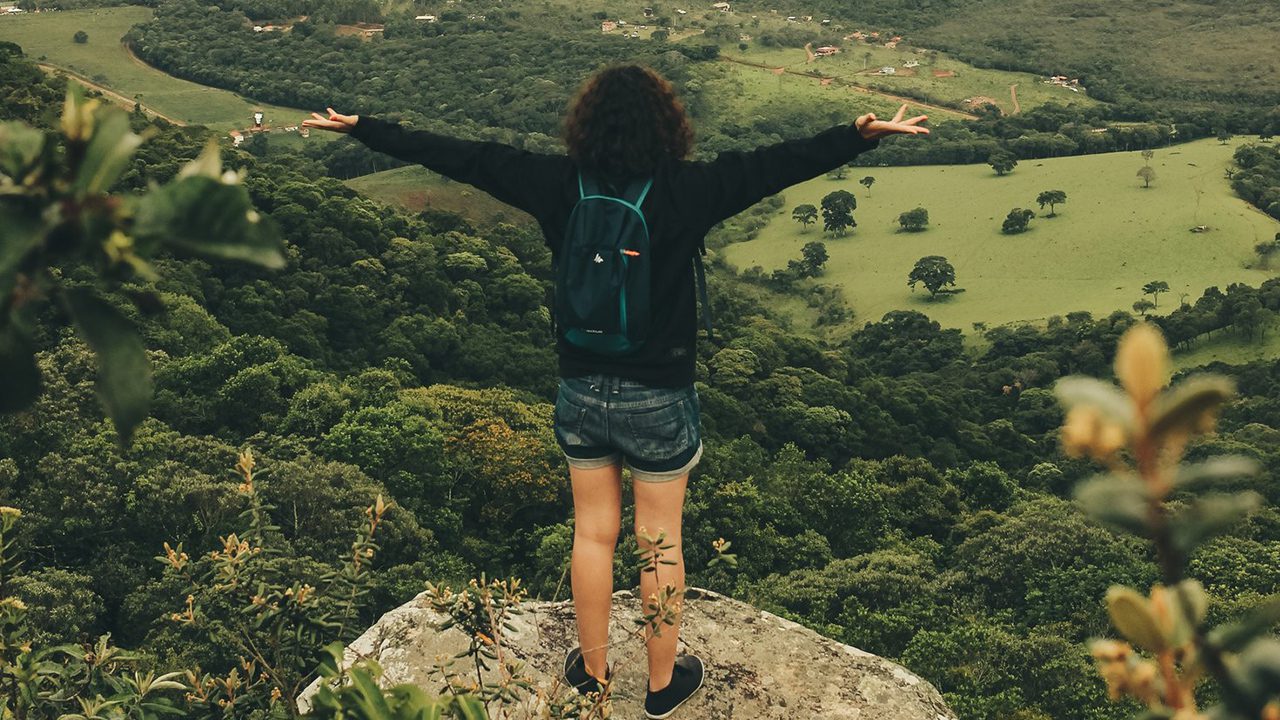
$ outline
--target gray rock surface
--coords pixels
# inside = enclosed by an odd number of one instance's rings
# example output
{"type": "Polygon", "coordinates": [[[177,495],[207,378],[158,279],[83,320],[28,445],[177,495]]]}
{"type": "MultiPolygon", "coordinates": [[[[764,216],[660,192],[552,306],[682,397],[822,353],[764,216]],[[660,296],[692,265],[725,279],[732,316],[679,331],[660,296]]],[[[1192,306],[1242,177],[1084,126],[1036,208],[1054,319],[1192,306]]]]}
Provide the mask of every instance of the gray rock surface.
{"type": "MultiPolygon", "coordinates": [[[[697,654],[707,663],[705,686],[673,718],[708,720],[750,719],[955,720],[955,716],[932,685],[893,662],[824,637],[793,622],[713,592],[691,589],[685,608],[682,647],[697,654]]],[[[416,683],[436,692],[442,685],[430,676],[436,656],[461,652],[468,644],[461,632],[435,630],[442,617],[433,612],[422,595],[388,613],[347,648],[347,662],[363,657],[375,659],[384,667],[383,684],[416,683]]],[[[504,648],[526,663],[526,670],[549,689],[560,672],[566,651],[577,644],[572,603],[530,602],[522,604],[523,614],[512,618],[517,630],[504,635],[504,648]]],[[[647,672],[643,644],[633,635],[634,619],[639,617],[639,602],[629,591],[615,593],[612,613],[610,663],[614,667],[613,718],[641,719],[647,672]]],[[[305,710],[314,685],[298,699],[305,710]]]]}

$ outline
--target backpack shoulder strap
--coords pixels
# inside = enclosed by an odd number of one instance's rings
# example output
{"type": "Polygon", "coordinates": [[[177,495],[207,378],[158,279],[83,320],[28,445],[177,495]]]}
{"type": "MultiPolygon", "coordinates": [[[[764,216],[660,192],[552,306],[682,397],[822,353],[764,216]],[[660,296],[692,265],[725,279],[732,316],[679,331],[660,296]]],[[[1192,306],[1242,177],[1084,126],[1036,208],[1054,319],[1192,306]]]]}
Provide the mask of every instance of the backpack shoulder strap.
{"type": "Polygon", "coordinates": [[[694,263],[700,303],[702,312],[703,324],[707,332],[708,340],[715,342],[712,325],[710,304],[707,289],[704,264],[702,258],[706,251],[704,242],[694,254],[694,263]]]}

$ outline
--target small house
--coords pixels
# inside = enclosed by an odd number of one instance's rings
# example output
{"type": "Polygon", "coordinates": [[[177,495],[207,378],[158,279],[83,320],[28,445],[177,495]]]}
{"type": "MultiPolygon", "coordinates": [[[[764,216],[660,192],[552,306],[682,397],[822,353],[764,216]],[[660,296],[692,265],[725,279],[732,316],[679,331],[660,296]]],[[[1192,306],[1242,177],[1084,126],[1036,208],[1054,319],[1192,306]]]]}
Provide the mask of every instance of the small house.
{"type": "Polygon", "coordinates": [[[712,5],[713,9],[726,13],[731,11],[731,7],[729,2],[717,2],[712,5]]]}
{"type": "Polygon", "coordinates": [[[913,60],[908,61],[903,64],[903,68],[914,68],[919,67],[920,64],[918,60],[913,60]]]}
{"type": "Polygon", "coordinates": [[[606,20],[601,22],[601,31],[606,33],[615,30],[617,27],[617,22],[606,20]]]}
{"type": "Polygon", "coordinates": [[[654,11],[652,7],[644,7],[643,10],[643,17],[650,18],[654,17],[654,11]]]}
{"type": "Polygon", "coordinates": [[[833,55],[839,52],[839,48],[832,46],[824,46],[818,48],[813,51],[815,56],[820,57],[824,57],[833,55]]]}
{"type": "Polygon", "coordinates": [[[898,42],[892,40],[885,43],[884,47],[888,49],[896,49],[898,42]]]}
{"type": "Polygon", "coordinates": [[[415,20],[420,21],[431,23],[437,22],[438,18],[434,15],[426,14],[428,15],[420,15],[415,17],[415,20]]]}
{"type": "Polygon", "coordinates": [[[896,68],[889,66],[885,66],[880,69],[879,74],[889,76],[896,74],[896,68]]]}

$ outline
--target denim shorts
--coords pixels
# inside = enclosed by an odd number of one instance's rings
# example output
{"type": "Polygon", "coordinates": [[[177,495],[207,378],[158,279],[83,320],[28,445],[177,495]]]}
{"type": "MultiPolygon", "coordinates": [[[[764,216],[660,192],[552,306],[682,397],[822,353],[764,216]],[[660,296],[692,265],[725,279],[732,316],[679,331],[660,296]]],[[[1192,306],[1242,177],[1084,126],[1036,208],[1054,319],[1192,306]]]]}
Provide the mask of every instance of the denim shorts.
{"type": "Polygon", "coordinates": [[[635,481],[662,482],[679,478],[696,466],[702,455],[699,401],[694,387],[666,388],[652,387],[633,381],[603,374],[561,379],[555,407],[555,435],[571,466],[580,469],[595,469],[624,462],[635,481]]]}

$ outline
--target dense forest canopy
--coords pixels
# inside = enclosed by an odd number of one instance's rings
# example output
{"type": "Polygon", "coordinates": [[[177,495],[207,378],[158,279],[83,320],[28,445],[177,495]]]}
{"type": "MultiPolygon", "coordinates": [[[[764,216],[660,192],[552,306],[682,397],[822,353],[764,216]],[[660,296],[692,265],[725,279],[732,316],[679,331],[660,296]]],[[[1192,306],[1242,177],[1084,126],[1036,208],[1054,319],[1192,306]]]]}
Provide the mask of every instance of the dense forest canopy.
{"type": "MultiPolygon", "coordinates": [[[[155,371],[155,407],[130,448],[121,448],[95,399],[93,355],[48,306],[37,334],[46,390],[32,411],[0,417],[0,504],[23,508],[22,542],[30,557],[15,590],[33,608],[41,639],[76,642],[107,632],[165,666],[235,667],[237,658],[167,620],[183,588],[153,560],[165,541],[210,548],[233,529],[243,505],[230,469],[244,446],[254,447],[266,472],[260,487],[299,578],[320,577],[374,494],[395,500],[382,531],[373,591],[359,627],[420,590],[425,580],[459,582],[480,573],[524,577],[533,593],[551,598],[562,581],[573,531],[563,461],[550,431],[556,368],[546,304],[551,288],[550,253],[534,228],[502,224],[478,227],[446,212],[409,213],[365,200],[338,180],[360,165],[348,144],[320,150],[227,151],[230,164],[245,169],[254,206],[281,229],[289,265],[279,272],[173,256],[158,261],[159,279],[115,282],[112,303],[140,325],[155,371]],[[163,298],[164,312],[144,313],[128,297],[144,287],[163,298]]],[[[718,338],[699,345],[698,379],[708,451],[690,486],[685,534],[691,583],[730,593],[874,653],[896,658],[937,685],[964,719],[1129,718],[1136,706],[1111,703],[1082,642],[1109,629],[1102,596],[1113,582],[1148,588],[1157,574],[1148,548],[1086,519],[1069,500],[1072,486],[1096,470],[1059,447],[1062,413],[1049,388],[1065,374],[1109,375],[1118,337],[1137,321],[1128,311],[1099,318],[1077,312],[1033,326],[987,328],[977,344],[916,312],[893,312],[834,342],[819,341],[772,310],[777,298],[713,266],[712,298],[718,338]],[[716,538],[732,539],[740,566],[707,568],[716,538]]],[[[142,58],[174,74],[282,104],[401,114],[425,126],[552,151],[564,102],[588,66],[625,58],[649,61],[677,80],[714,150],[814,130],[839,119],[820,111],[734,124],[705,102],[698,83],[709,56],[689,44],[636,47],[602,36],[555,43],[516,31],[510,9],[483,28],[450,19],[448,33],[390,16],[383,41],[335,37],[327,23],[358,19],[368,8],[304,2],[204,4],[174,0],[128,37],[142,58]],[[314,27],[270,38],[244,32],[245,19],[315,11],[314,27]]],[[[1280,587],[1280,359],[1214,369],[1237,379],[1241,397],[1224,412],[1220,434],[1191,446],[1193,459],[1229,452],[1257,459],[1264,472],[1238,485],[1261,491],[1268,506],[1191,557],[1191,571],[1210,591],[1215,621],[1241,616],[1280,587]]],[[[1047,106],[1020,116],[951,124],[933,149],[916,151],[887,142],[878,162],[983,161],[997,147],[1012,145],[1026,157],[1110,149],[1063,128],[1074,123],[1114,120],[1116,111],[1047,106]],[[1074,143],[1052,148],[1051,135],[1074,143]]],[[[1210,288],[1158,322],[1173,345],[1191,345],[1210,335],[1264,335],[1280,305],[1280,280],[1259,287],[1210,288]]],[[[0,45],[0,118],[54,128],[65,83],[0,45]]],[[[127,194],[170,179],[199,152],[208,132],[159,123],[116,189],[127,194]]],[[[983,2],[865,2],[866,20],[923,34],[983,2]]],[[[1139,127],[1106,136],[1135,149],[1166,141],[1154,128],[1184,122],[1188,138],[1216,131],[1212,112],[1176,113],[1155,102],[1139,127]]],[[[1274,187],[1275,152],[1258,148],[1238,157],[1237,191],[1264,208],[1274,187]]],[[[711,246],[750,232],[750,213],[723,226],[711,246]]],[[[66,268],[70,280],[90,282],[89,268],[66,268]]],[[[619,587],[634,582],[626,563],[617,568],[619,587]]]]}

